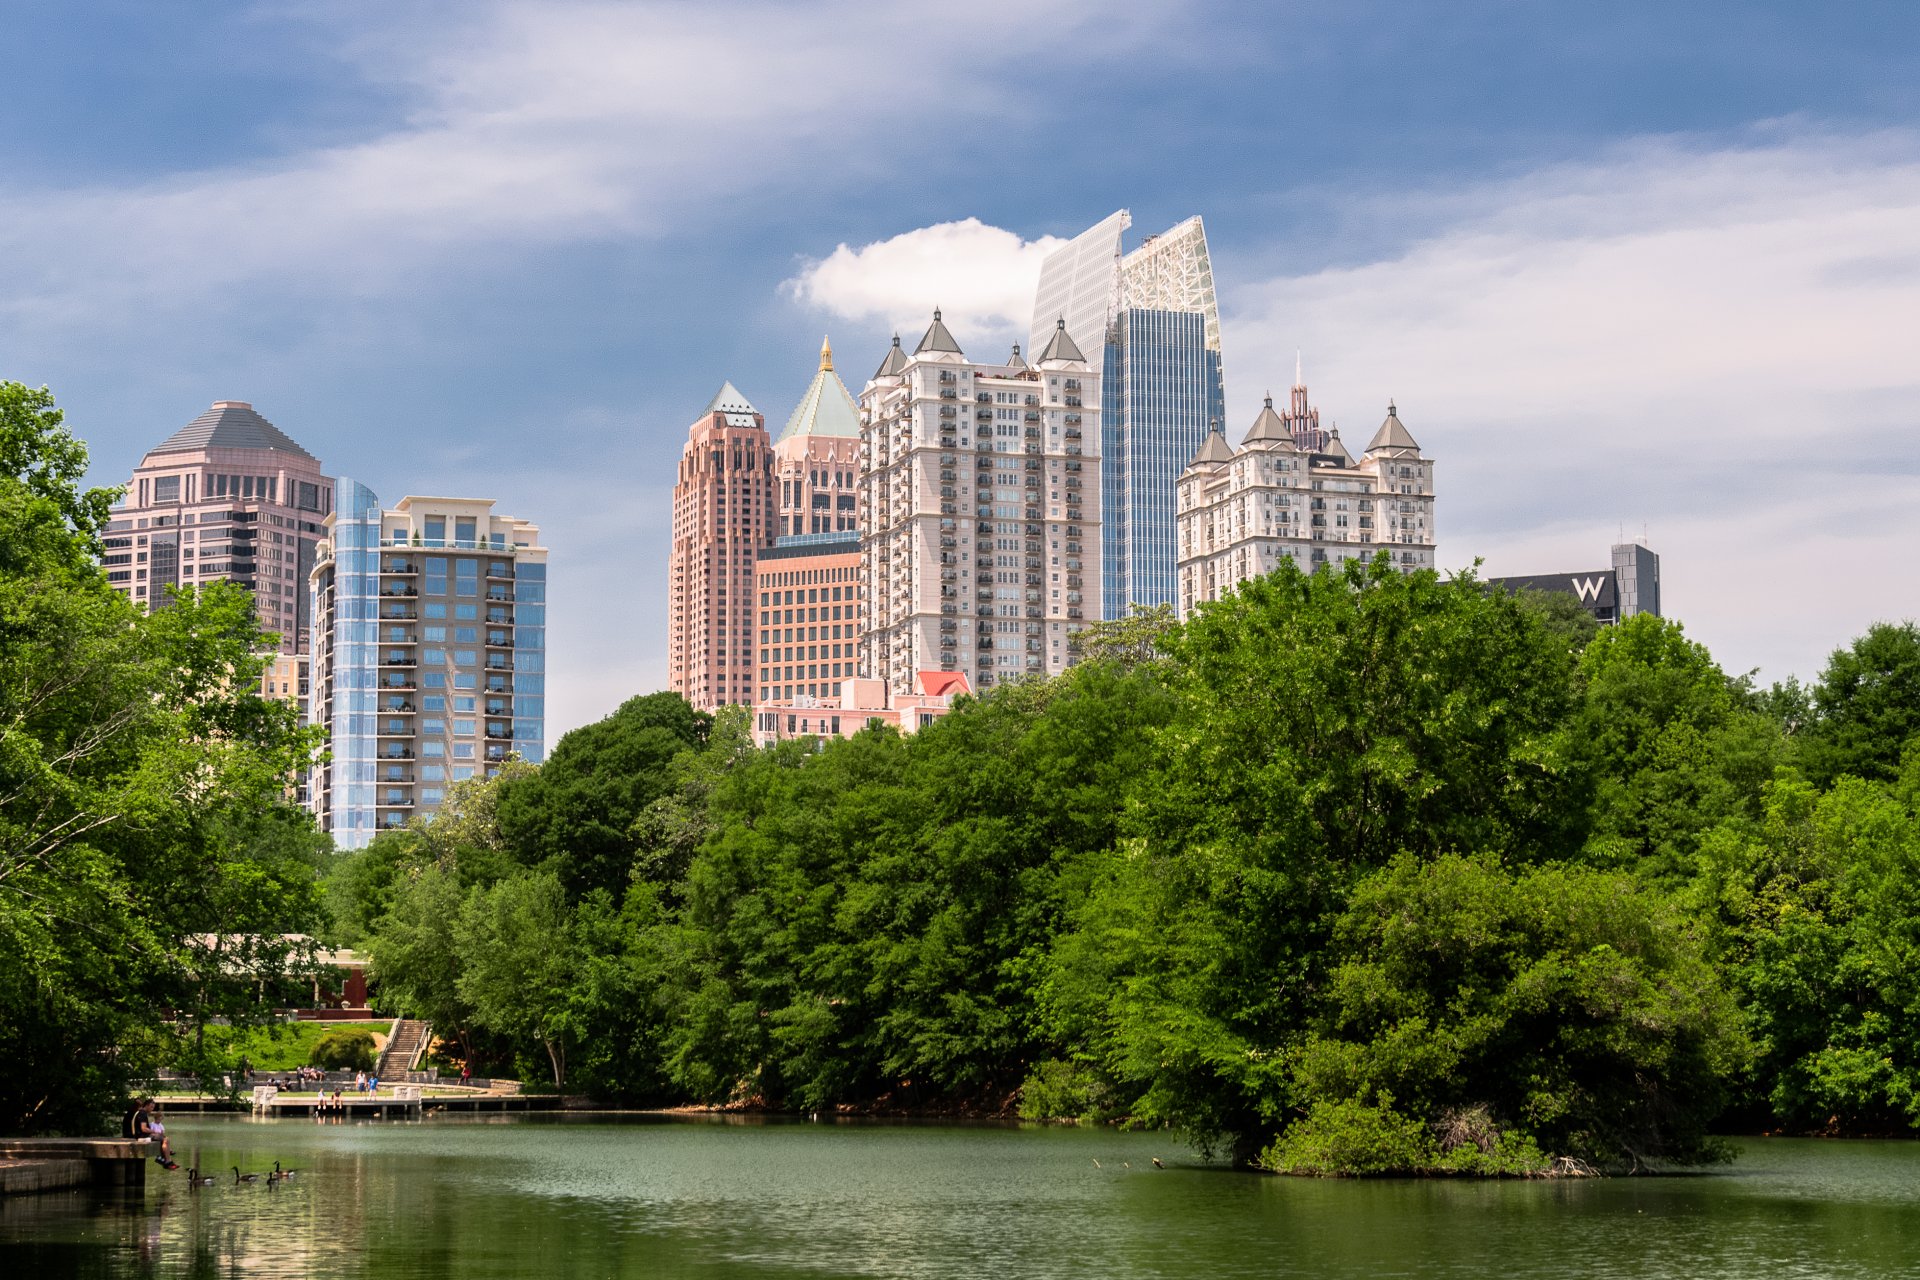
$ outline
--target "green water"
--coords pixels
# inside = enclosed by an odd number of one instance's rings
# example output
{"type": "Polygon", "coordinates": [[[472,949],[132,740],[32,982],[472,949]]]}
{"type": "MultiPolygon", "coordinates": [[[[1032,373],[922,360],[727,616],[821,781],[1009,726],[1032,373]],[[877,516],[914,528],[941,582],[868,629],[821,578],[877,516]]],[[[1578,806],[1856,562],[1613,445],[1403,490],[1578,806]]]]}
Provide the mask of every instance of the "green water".
{"type": "Polygon", "coordinates": [[[0,1200],[0,1278],[349,1276],[483,1280],[493,1277],[1214,1277],[1683,1277],[1690,1279],[1920,1275],[1920,1144],[1752,1141],[1732,1171],[1686,1178],[1539,1183],[1327,1182],[1255,1177],[1207,1167],[1166,1136],[1065,1129],[480,1118],[349,1124],[211,1117],[175,1121],[175,1146],[207,1167],[265,1170],[277,1158],[301,1173],[280,1188],[230,1182],[190,1193],[183,1174],[153,1173],[144,1194],[74,1193],[0,1200]]]}

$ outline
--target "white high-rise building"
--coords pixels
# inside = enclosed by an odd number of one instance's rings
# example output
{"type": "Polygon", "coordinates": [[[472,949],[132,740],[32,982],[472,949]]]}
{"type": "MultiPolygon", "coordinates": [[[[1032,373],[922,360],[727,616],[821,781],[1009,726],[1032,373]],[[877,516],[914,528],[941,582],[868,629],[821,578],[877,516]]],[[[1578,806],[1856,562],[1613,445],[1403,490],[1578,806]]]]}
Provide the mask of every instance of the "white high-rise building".
{"type": "Polygon", "coordinates": [[[896,342],[862,394],[860,527],[863,621],[860,654],[861,673],[884,680],[895,693],[912,692],[918,672],[931,670],[964,672],[976,690],[1027,674],[1058,674],[1072,661],[1068,637],[1099,617],[1101,508],[1099,492],[1100,376],[1059,321],[1030,366],[1016,348],[1005,363],[969,362],[937,312],[911,356],[896,342]]]}
{"type": "Polygon", "coordinates": [[[1435,545],[1433,461],[1425,457],[1393,407],[1357,462],[1350,456],[1335,429],[1322,430],[1303,383],[1297,375],[1286,414],[1275,412],[1271,396],[1237,450],[1217,431],[1211,432],[1178,481],[1179,561],[1179,616],[1186,617],[1201,603],[1216,600],[1244,580],[1273,571],[1283,559],[1292,559],[1303,572],[1354,558],[1371,558],[1384,547],[1402,572],[1433,568],[1435,545]]]}

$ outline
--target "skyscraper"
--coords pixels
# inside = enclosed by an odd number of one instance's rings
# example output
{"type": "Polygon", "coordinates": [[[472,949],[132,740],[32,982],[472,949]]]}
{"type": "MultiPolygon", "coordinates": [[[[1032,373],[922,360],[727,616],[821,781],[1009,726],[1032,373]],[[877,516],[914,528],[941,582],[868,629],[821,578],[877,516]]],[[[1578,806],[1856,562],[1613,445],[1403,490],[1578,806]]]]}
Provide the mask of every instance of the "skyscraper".
{"type": "Polygon", "coordinates": [[[309,795],[318,820],[340,848],[360,848],[376,833],[438,811],[449,783],[494,772],[511,754],[536,763],[544,758],[546,555],[536,524],[494,513],[491,500],[408,496],[386,511],[371,489],[342,476],[338,510],[327,521],[328,538],[311,575],[315,635],[312,721],[327,729],[329,753],[309,779],[309,795]]]}
{"type": "Polygon", "coordinates": [[[1178,611],[1183,618],[1202,603],[1218,599],[1240,582],[1272,571],[1289,558],[1304,572],[1353,558],[1370,558],[1384,547],[1402,572],[1433,567],[1435,546],[1433,465],[1389,404],[1386,417],[1357,462],[1347,451],[1336,428],[1323,429],[1298,374],[1286,413],[1276,412],[1271,396],[1236,450],[1218,429],[1209,433],[1178,481],[1179,557],[1178,611]]]}
{"type": "Polygon", "coordinates": [[[1091,481],[1099,467],[1100,375],[1058,321],[1030,366],[1016,349],[1004,363],[970,362],[937,312],[911,356],[896,341],[864,391],[860,508],[863,632],[860,651],[861,674],[884,680],[896,695],[912,692],[920,671],[963,671],[977,690],[1024,674],[1056,674],[1070,663],[1069,637],[1098,615],[1100,498],[1091,481]]]}
{"type": "Polygon", "coordinates": [[[675,483],[669,571],[669,685],[698,709],[710,711],[725,704],[751,705],[754,698],[756,597],[755,566],[758,551],[771,544],[778,513],[774,483],[774,455],[762,415],[728,381],[691,426],[675,483]]]}
{"type": "Polygon", "coordinates": [[[1122,209],[1047,257],[1036,294],[1032,341],[1062,323],[1081,349],[1098,353],[1102,380],[1102,617],[1123,617],[1131,604],[1173,603],[1177,589],[1177,528],[1173,497],[1176,480],[1210,428],[1224,416],[1224,390],[1217,303],[1203,224],[1194,216],[1124,254],[1122,240],[1132,218],[1122,209]]]}
{"type": "Polygon", "coordinates": [[[834,370],[831,346],[823,341],[817,373],[774,444],[776,482],[779,492],[778,536],[757,553],[758,705],[776,705],[829,696],[842,680],[855,677],[859,629],[858,572],[860,541],[857,519],[860,426],[858,406],[834,370]]]}
{"type": "Polygon", "coordinates": [[[244,401],[220,401],[144,455],[105,531],[103,563],[111,585],[136,602],[157,610],[167,604],[166,587],[226,580],[251,589],[261,626],[279,635],[277,669],[268,681],[270,695],[295,698],[305,693],[310,623],[306,582],[333,498],[333,480],[324,474],[318,460],[244,401]]]}

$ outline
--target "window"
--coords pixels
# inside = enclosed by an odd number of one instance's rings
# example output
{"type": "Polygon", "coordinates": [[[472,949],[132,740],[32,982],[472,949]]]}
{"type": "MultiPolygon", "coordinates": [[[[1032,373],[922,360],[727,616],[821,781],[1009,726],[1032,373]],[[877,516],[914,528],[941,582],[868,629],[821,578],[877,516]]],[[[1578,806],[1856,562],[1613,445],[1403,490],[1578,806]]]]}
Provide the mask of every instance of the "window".
{"type": "Polygon", "coordinates": [[[154,503],[165,503],[178,502],[180,498],[180,476],[166,476],[154,479],[152,492],[154,503]]]}

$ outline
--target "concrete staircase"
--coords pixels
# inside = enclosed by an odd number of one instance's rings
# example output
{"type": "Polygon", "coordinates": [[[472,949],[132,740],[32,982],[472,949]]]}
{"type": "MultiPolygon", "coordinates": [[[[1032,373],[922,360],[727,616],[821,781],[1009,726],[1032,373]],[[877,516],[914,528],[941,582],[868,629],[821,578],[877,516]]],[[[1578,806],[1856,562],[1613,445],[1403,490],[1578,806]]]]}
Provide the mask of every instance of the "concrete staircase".
{"type": "Polygon", "coordinates": [[[376,1064],[375,1075],[383,1079],[396,1079],[403,1073],[415,1070],[431,1044],[431,1023],[419,1020],[396,1019],[386,1044],[376,1064]]]}

